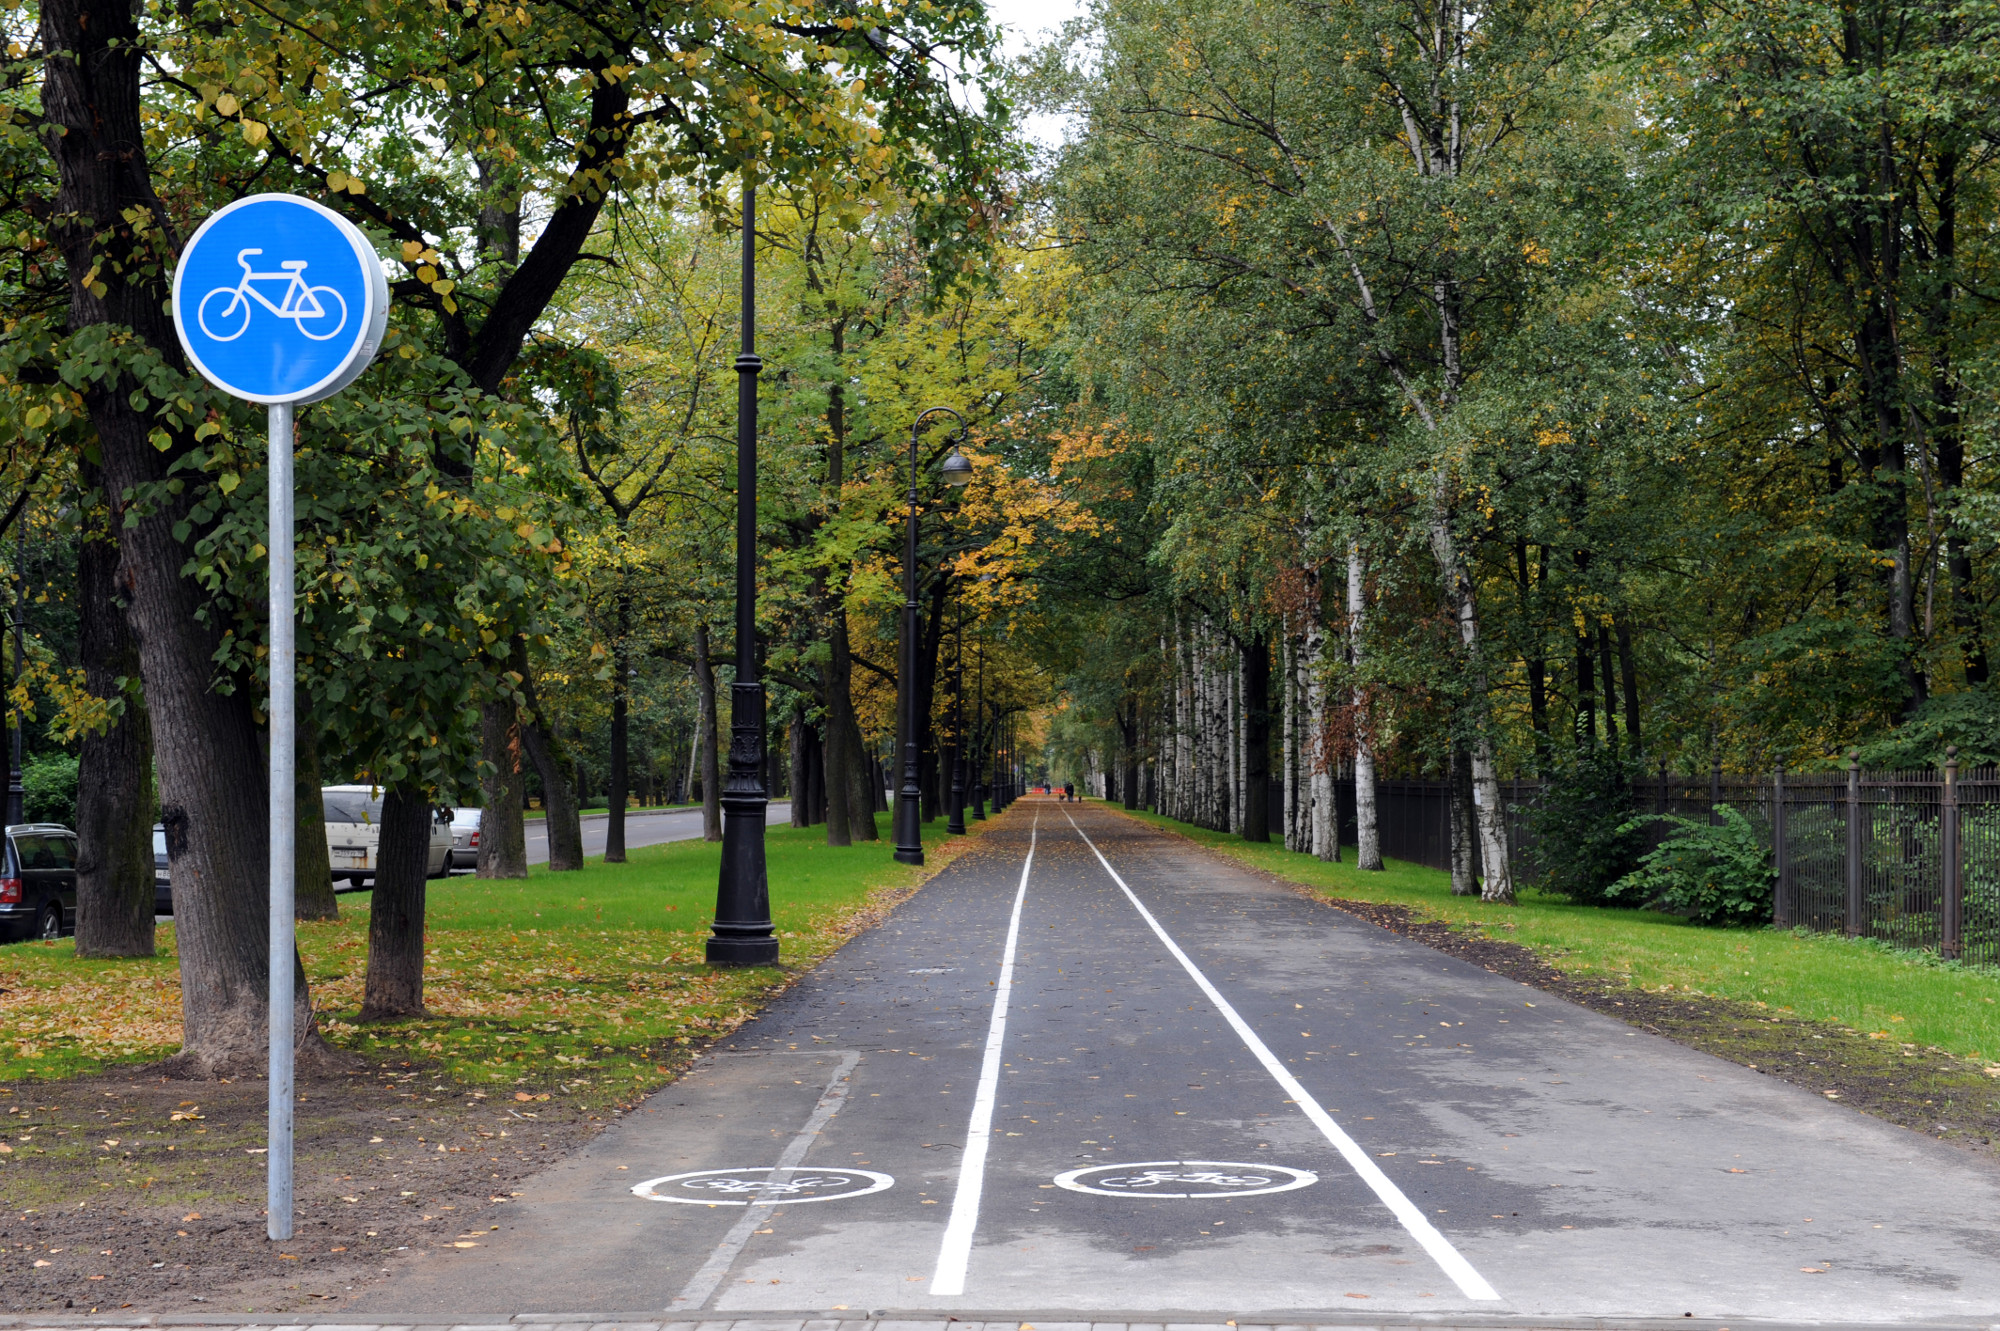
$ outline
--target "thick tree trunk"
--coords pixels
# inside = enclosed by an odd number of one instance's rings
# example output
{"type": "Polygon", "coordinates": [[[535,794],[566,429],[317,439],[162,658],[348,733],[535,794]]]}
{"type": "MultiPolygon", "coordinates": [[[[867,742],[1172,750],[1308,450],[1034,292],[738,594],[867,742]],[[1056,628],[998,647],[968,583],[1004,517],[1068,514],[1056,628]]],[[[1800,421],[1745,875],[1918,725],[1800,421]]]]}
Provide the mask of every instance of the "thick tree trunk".
{"type": "Polygon", "coordinates": [[[826,820],[824,739],[816,727],[807,722],[802,722],[802,757],[803,785],[793,792],[794,804],[802,803],[805,807],[808,827],[821,825],[826,820]]]}
{"type": "Polygon", "coordinates": [[[846,683],[835,679],[836,671],[831,663],[821,673],[826,705],[823,733],[824,780],[826,800],[826,841],[829,846],[848,846],[852,844],[847,741],[848,737],[844,711],[837,699],[846,692],[846,683]]]}
{"type": "Polygon", "coordinates": [[[611,713],[608,794],[607,836],[604,863],[626,863],[626,810],[629,788],[628,755],[629,733],[630,618],[630,596],[621,592],[617,612],[618,637],[613,652],[613,692],[611,713]]]}
{"type": "Polygon", "coordinates": [[[517,705],[511,698],[482,705],[482,756],[493,770],[482,782],[483,804],[480,821],[480,843],[476,855],[477,875],[482,878],[515,879],[528,877],[523,810],[525,802],[525,774],[517,705]]]}
{"type": "MultiPolygon", "coordinates": [[[[851,701],[851,693],[843,723],[847,736],[848,769],[844,783],[849,810],[849,831],[852,839],[858,841],[874,841],[880,838],[873,817],[880,794],[873,786],[875,770],[870,759],[865,755],[865,745],[851,701]]],[[[843,623],[841,637],[845,638],[843,623]]]]}
{"type": "MultiPolygon", "coordinates": [[[[164,449],[152,437],[165,424],[135,403],[139,386],[128,377],[108,377],[83,387],[121,550],[117,578],[137,645],[153,732],[161,805],[175,881],[176,936],[182,979],[183,1049],[165,1065],[171,1074],[189,1076],[260,1075],[265,1068],[268,1024],[268,838],[264,743],[252,709],[261,692],[242,680],[234,690],[214,687],[220,621],[199,617],[204,594],[184,573],[196,534],[175,535],[192,508],[195,490],[155,497],[128,528],[122,496],[160,481],[194,444],[191,435],[169,433],[164,449]]],[[[133,219],[171,225],[152,188],[141,112],[140,69],[148,50],[130,0],[52,0],[40,6],[45,134],[59,182],[47,214],[70,281],[69,329],[131,329],[133,341],[174,373],[185,370],[168,312],[167,269],[133,219]]],[[[302,966],[294,962],[294,1028],[303,1062],[323,1062],[327,1053],[314,1022],[302,966]]]]}
{"type": "MultiPolygon", "coordinates": [[[[83,737],[78,764],[77,832],[78,836],[76,954],[88,958],[142,957],[155,955],[155,863],[152,845],[152,751],[149,718],[142,699],[126,692],[123,712],[104,732],[83,737]]],[[[120,692],[119,679],[138,676],[138,654],[113,583],[119,554],[114,540],[93,535],[82,543],[78,556],[79,648],[86,690],[96,697],[111,699],[120,692]]]]}
{"type": "Polygon", "coordinates": [[[1243,839],[1260,843],[1270,840],[1269,798],[1270,738],[1269,690],[1271,669],[1269,641],[1261,631],[1251,636],[1242,646],[1243,729],[1244,739],[1243,839]]]}
{"type": "Polygon", "coordinates": [[[790,809],[789,825],[797,830],[810,826],[809,801],[799,794],[808,787],[807,756],[808,730],[804,718],[804,705],[802,700],[795,700],[788,728],[788,742],[790,809]]]}
{"type": "Polygon", "coordinates": [[[526,707],[519,724],[523,745],[542,782],[551,872],[577,871],[584,867],[579,807],[571,777],[572,767],[560,736],[540,705],[527,658],[525,640],[515,640],[515,670],[520,674],[526,707]]]}
{"type": "Polygon", "coordinates": [[[332,879],[329,847],[325,831],[321,770],[319,760],[319,731],[307,708],[298,708],[295,721],[295,799],[294,831],[295,917],[301,920],[333,920],[338,918],[338,903],[332,879]]]}
{"type": "Polygon", "coordinates": [[[424,935],[428,856],[433,810],[419,787],[405,783],[386,791],[369,922],[369,948],[360,1021],[378,1021],[426,1015],[424,1000],[424,935]]]}
{"type": "Polygon", "coordinates": [[[704,840],[720,841],[723,837],[720,798],[720,774],[717,735],[717,688],[711,655],[708,626],[701,624],[695,630],[695,673],[701,717],[700,774],[702,790],[704,840]]]}
{"type": "Polygon", "coordinates": [[[1367,608],[1365,566],[1359,543],[1350,541],[1347,559],[1347,599],[1349,660],[1355,676],[1353,688],[1354,774],[1357,848],[1357,868],[1370,872],[1382,870],[1374,747],[1373,714],[1369,691],[1360,677],[1365,658],[1367,608]]]}

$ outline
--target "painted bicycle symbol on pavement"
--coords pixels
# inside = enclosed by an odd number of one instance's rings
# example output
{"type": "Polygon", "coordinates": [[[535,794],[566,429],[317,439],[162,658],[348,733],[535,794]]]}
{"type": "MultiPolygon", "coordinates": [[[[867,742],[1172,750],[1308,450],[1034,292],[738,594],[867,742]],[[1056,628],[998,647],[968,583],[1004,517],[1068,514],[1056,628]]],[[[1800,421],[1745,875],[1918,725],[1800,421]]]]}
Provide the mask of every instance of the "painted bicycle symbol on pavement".
{"type": "Polygon", "coordinates": [[[203,333],[218,342],[233,342],[249,329],[254,313],[252,301],[279,318],[290,320],[302,335],[314,341],[326,341],[336,336],[347,323],[347,302],[332,285],[309,285],[304,278],[309,261],[301,259],[279,261],[279,271],[256,271],[249,260],[264,253],[260,247],[241,249],[236,256],[243,274],[235,286],[218,286],[203,296],[197,308],[197,321],[203,333]],[[276,303],[254,284],[260,282],[280,282],[286,284],[276,303]]]}
{"type": "Polygon", "coordinates": [[[846,1199],[883,1191],[894,1185],[892,1176],[868,1170],[785,1168],[761,1166],[697,1171],[653,1178],[634,1185],[631,1190],[637,1196],[650,1200],[713,1206],[737,1206],[800,1203],[846,1199]]]}
{"type": "Polygon", "coordinates": [[[1282,1166],[1208,1161],[1159,1161],[1094,1166],[1062,1173],[1053,1179],[1057,1186],[1072,1191],[1102,1196],[1189,1199],[1224,1196],[1246,1196],[1282,1192],[1305,1187],[1318,1181],[1318,1176],[1309,1171],[1282,1166]]]}

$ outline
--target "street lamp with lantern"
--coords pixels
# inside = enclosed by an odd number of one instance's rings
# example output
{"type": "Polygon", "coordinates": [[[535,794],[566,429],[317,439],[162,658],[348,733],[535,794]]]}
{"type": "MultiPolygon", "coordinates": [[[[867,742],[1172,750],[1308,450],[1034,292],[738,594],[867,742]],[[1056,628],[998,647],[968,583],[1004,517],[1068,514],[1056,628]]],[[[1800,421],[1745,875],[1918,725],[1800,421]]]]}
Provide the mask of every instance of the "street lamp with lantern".
{"type": "Polygon", "coordinates": [[[733,966],[775,965],[780,952],[770,908],[764,838],[768,795],[765,784],[765,694],[756,669],[756,565],[757,379],[763,363],[754,351],[754,176],[746,170],[743,188],[741,287],[741,344],[735,367],[738,374],[737,443],[737,508],[735,609],[737,662],[731,693],[731,730],[727,770],[720,795],[724,824],[717,904],[705,955],[710,964],[733,966]]]}
{"type": "MultiPolygon", "coordinates": [[[[910,472],[907,506],[904,578],[905,598],[898,677],[900,722],[903,734],[902,779],[893,820],[894,857],[899,863],[922,865],[921,796],[918,767],[916,698],[918,600],[917,596],[919,433],[928,416],[946,414],[958,422],[961,437],[966,423],[962,415],[949,407],[933,407],[920,412],[912,423],[909,440],[910,472]]],[[[954,446],[940,468],[943,481],[954,488],[963,487],[971,479],[972,463],[954,446]]]]}

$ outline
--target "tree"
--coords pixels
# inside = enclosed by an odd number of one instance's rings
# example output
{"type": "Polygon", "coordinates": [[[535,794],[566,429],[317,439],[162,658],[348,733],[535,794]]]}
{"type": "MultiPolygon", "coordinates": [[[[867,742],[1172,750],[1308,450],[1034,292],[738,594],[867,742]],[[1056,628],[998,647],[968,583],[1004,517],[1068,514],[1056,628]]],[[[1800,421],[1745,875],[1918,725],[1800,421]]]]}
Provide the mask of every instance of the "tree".
{"type": "MultiPolygon", "coordinates": [[[[56,208],[24,221],[55,247],[70,291],[66,312],[39,327],[36,377],[62,385],[40,409],[54,429],[88,416],[114,512],[158,754],[162,807],[181,891],[187,1071],[218,1075],[262,1057],[262,801],[256,703],[242,676],[214,679],[224,620],[208,603],[229,579],[202,586],[185,574],[197,537],[202,445],[216,432],[254,436],[254,420],[189,377],[166,317],[166,278],[188,216],[248,188],[292,188],[325,197],[396,248],[405,272],[394,293],[409,322],[416,393],[502,402],[532,398],[514,375],[524,341],[569,274],[613,193],[683,176],[712,191],[752,159],[779,174],[843,171],[892,177],[928,201],[925,221],[942,249],[978,247],[1000,101],[986,122],[961,114],[918,54],[984,43],[977,7],[880,12],[868,23],[787,12],[745,25],[727,5],[623,6],[582,13],[551,4],[449,14],[365,5],[198,6],[141,13],[106,0],[60,0],[40,7],[38,67],[47,167],[21,154],[16,167],[56,177],[56,208]],[[546,200],[547,219],[525,255],[490,241],[516,234],[521,198],[546,200]],[[151,71],[151,103],[141,115],[142,74],[151,71]]],[[[441,490],[462,489],[478,469],[449,413],[427,435],[441,490]]],[[[302,981],[298,1030],[315,1040],[302,981]]],[[[519,627],[494,635],[501,664],[519,627]]],[[[398,815],[415,821],[419,802],[402,799],[398,815]]]]}

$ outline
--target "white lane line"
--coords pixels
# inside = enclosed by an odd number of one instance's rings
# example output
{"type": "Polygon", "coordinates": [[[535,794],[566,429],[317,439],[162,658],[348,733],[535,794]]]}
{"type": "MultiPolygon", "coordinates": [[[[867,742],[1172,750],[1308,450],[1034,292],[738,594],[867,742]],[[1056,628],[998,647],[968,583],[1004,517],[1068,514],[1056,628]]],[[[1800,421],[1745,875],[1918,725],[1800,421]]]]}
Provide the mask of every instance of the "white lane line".
{"type": "Polygon", "coordinates": [[[1429,1221],[1291,1073],[1172,938],[1065,809],[1070,822],[1143,919],[1239,1035],[1249,1049],[1351,1167],[1470,1300],[1499,1300],[1501,1296],[1429,1221]]]}
{"type": "Polygon", "coordinates": [[[1022,870],[1005,943],[980,1076],[952,1208],[930,1288],[931,1296],[955,1296],[963,1293],[983,1188],[983,1173],[987,1158],[1023,904],[1038,837],[1039,806],[1031,826],[1031,843],[1022,870]]]}
{"type": "Polygon", "coordinates": [[[841,1106],[848,1094],[848,1078],[861,1057],[860,1051],[841,1051],[841,1061],[802,1130],[789,1142],[771,1174],[766,1178],[766,1187],[745,1207],[744,1213],[667,1309],[671,1311],[704,1307],[725,1278],[755,1230],[769,1223],[772,1212],[762,1204],[779,1196],[769,1185],[789,1176],[784,1172],[798,1167],[817,1136],[841,1106]]]}

